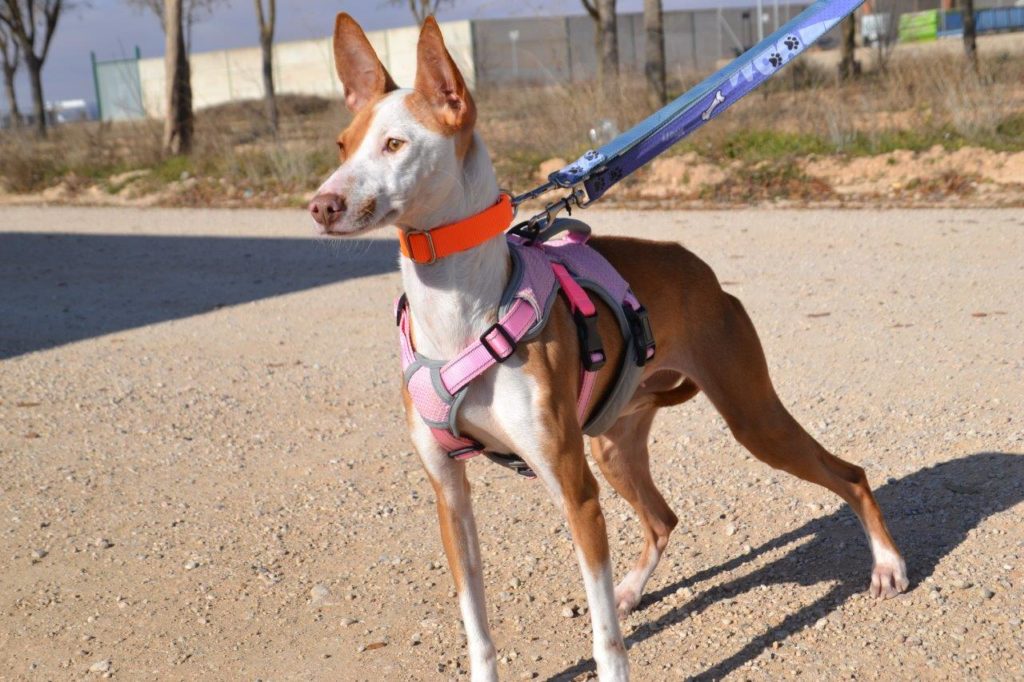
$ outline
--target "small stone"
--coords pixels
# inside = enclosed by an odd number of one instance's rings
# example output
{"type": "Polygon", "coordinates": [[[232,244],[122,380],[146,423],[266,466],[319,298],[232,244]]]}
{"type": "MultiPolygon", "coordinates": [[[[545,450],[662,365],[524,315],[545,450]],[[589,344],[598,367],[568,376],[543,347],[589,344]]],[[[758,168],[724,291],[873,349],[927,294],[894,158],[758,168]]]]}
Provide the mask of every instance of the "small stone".
{"type": "Polygon", "coordinates": [[[823,617],[818,620],[813,626],[815,630],[822,630],[827,626],[828,622],[827,618],[823,617]]]}
{"type": "Polygon", "coordinates": [[[961,589],[968,589],[974,584],[969,581],[961,578],[953,581],[952,584],[954,588],[961,589]]]}
{"type": "Polygon", "coordinates": [[[537,672],[528,671],[521,674],[519,679],[524,680],[531,680],[537,677],[537,672]]]}
{"type": "Polygon", "coordinates": [[[110,660],[105,659],[94,662],[89,668],[89,672],[94,673],[106,673],[111,670],[112,664],[110,660]]]}
{"type": "Polygon", "coordinates": [[[185,570],[193,570],[199,567],[200,564],[194,560],[189,560],[184,566],[185,570]]]}
{"type": "Polygon", "coordinates": [[[725,531],[726,535],[731,536],[735,534],[737,530],[735,525],[733,524],[728,524],[725,529],[725,531]]]}
{"type": "Polygon", "coordinates": [[[351,618],[343,618],[341,621],[341,625],[344,627],[349,627],[359,622],[357,619],[351,618]]]}
{"type": "Polygon", "coordinates": [[[411,645],[414,646],[421,644],[422,640],[421,633],[417,632],[412,634],[410,641],[411,645]]]}
{"type": "Polygon", "coordinates": [[[32,556],[33,560],[38,561],[44,558],[48,555],[48,550],[41,548],[37,548],[32,551],[32,556]]]}
{"type": "Polygon", "coordinates": [[[113,543],[109,539],[103,538],[97,538],[94,542],[94,546],[101,549],[107,549],[113,546],[113,543]]]}
{"type": "Polygon", "coordinates": [[[561,611],[561,615],[565,618],[575,618],[576,614],[575,610],[569,606],[565,606],[561,611]]]}
{"type": "Polygon", "coordinates": [[[327,601],[330,596],[329,588],[322,584],[316,584],[310,591],[311,605],[315,607],[323,605],[327,601]]]}
{"type": "Polygon", "coordinates": [[[995,593],[994,591],[988,588],[982,588],[981,591],[982,596],[986,599],[990,599],[994,597],[995,593]]]}

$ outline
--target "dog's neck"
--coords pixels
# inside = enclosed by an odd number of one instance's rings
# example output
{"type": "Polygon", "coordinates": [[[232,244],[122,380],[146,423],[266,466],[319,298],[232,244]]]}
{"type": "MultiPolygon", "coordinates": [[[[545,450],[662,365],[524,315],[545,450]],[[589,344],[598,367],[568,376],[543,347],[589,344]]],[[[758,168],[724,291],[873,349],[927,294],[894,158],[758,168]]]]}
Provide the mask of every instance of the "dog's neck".
{"type": "MultiPolygon", "coordinates": [[[[402,281],[411,309],[417,350],[428,357],[440,360],[453,358],[495,321],[495,312],[509,276],[510,258],[505,237],[501,234],[474,248],[454,254],[428,265],[416,263],[404,256],[401,260],[402,281]]],[[[475,133],[474,138],[464,160],[458,182],[454,183],[449,196],[435,197],[434,206],[414,218],[416,224],[400,225],[404,229],[426,230],[467,218],[494,205],[499,195],[499,190],[488,151],[475,133]]]]}

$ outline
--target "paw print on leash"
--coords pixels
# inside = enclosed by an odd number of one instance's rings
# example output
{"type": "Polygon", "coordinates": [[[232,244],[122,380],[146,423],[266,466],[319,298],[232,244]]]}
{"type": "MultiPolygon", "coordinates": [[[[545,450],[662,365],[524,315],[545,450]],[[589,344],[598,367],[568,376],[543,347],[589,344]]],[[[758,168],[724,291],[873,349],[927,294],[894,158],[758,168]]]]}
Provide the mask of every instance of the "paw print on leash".
{"type": "Polygon", "coordinates": [[[785,38],[784,44],[788,50],[793,51],[797,49],[801,45],[799,40],[796,36],[790,35],[785,38]]]}
{"type": "Polygon", "coordinates": [[[781,67],[783,60],[780,54],[774,51],[768,58],[769,63],[775,68],[781,67]]]}

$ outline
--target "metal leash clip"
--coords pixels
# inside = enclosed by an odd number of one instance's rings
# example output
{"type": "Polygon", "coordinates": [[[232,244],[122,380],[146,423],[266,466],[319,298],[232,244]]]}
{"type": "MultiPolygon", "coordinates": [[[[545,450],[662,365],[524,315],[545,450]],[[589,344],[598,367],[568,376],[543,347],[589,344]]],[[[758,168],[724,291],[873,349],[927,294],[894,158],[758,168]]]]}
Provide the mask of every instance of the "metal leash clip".
{"type": "MultiPolygon", "coordinates": [[[[519,223],[510,230],[511,233],[523,239],[528,245],[537,241],[545,231],[553,225],[558,214],[564,210],[568,216],[572,214],[573,207],[584,208],[589,204],[587,194],[582,183],[574,185],[570,194],[554,202],[547,204],[544,211],[535,215],[526,221],[519,223]]],[[[526,195],[522,197],[531,198],[526,195]]]]}

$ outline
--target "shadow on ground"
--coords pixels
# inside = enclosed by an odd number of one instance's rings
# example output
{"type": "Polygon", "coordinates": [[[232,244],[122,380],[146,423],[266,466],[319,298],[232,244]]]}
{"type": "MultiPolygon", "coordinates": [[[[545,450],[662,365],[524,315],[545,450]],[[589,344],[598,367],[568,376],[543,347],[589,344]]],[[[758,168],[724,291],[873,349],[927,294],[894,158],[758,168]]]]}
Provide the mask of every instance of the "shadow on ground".
{"type": "MultiPolygon", "coordinates": [[[[752,590],[763,584],[792,583],[807,586],[823,582],[835,583],[823,597],[793,612],[732,653],[723,652],[723,659],[702,671],[692,670],[693,679],[710,680],[724,677],[772,646],[830,614],[855,594],[866,590],[871,568],[870,553],[855,515],[845,506],[839,511],[812,521],[754,549],[746,554],[678,581],[643,597],[641,609],[683,588],[692,587],[697,594],[690,600],[638,629],[625,639],[629,648],[721,601],[752,590]],[[801,543],[782,556],[757,569],[701,592],[696,585],[725,573],[737,571],[747,562],[796,542],[801,543]]],[[[964,541],[968,532],[990,516],[1014,506],[1024,500],[1024,454],[982,452],[942,463],[889,482],[875,491],[893,534],[906,556],[912,590],[933,572],[939,561],[964,541]]],[[[595,669],[593,659],[587,659],[555,675],[552,680],[569,680],[595,669]]]]}
{"type": "Polygon", "coordinates": [[[187,237],[16,233],[1,233],[0,238],[0,359],[122,330],[202,313],[215,309],[396,269],[397,243],[390,241],[357,239],[329,243],[311,239],[187,237]]]}

